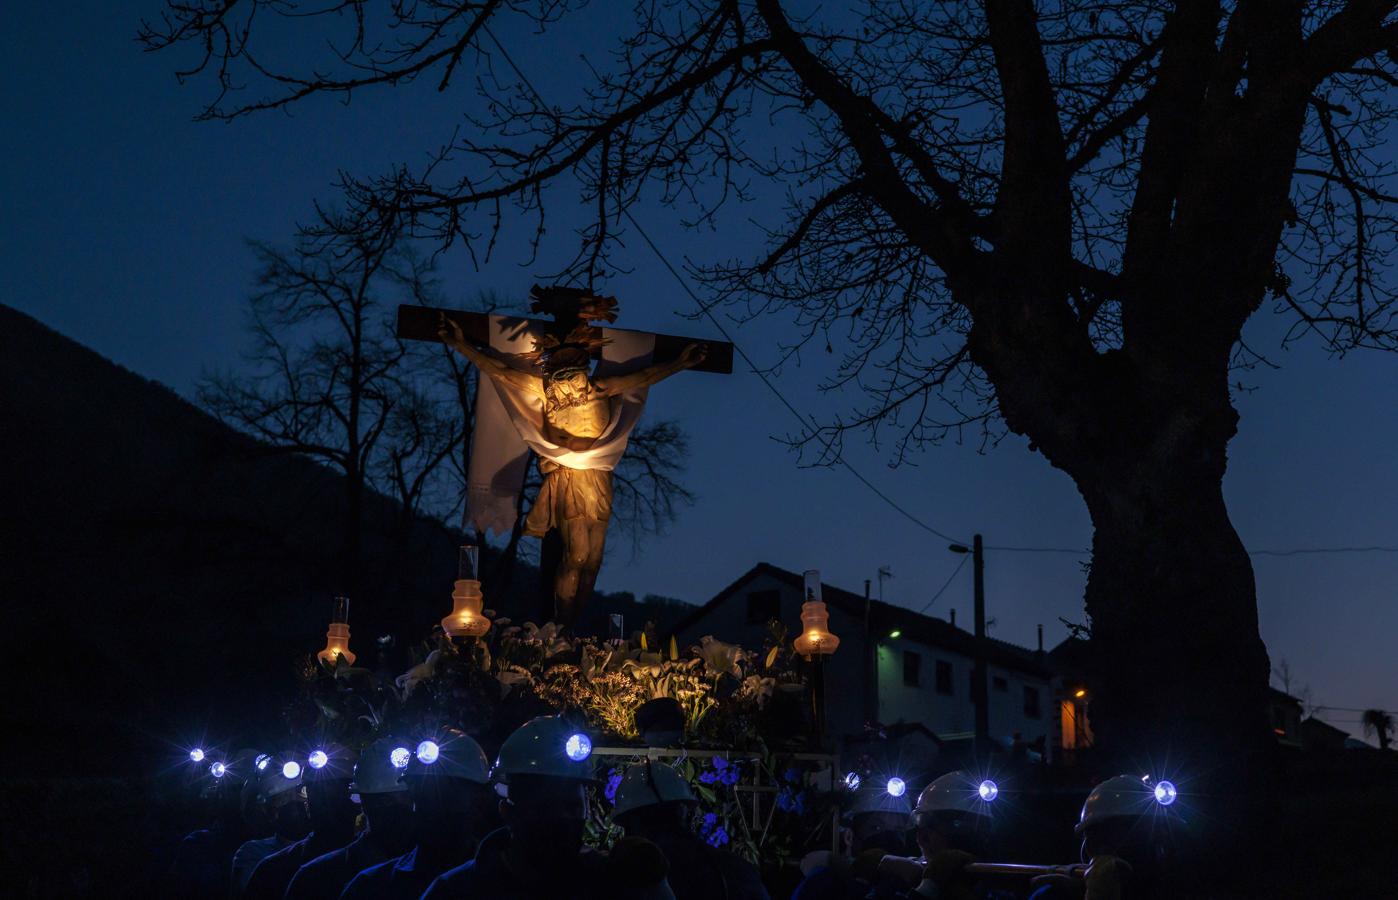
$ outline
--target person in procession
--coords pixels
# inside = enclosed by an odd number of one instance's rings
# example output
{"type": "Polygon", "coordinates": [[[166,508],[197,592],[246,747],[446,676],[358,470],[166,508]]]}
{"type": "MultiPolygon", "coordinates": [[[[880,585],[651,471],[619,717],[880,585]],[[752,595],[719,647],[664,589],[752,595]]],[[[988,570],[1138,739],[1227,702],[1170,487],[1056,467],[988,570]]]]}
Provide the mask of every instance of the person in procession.
{"type": "Polygon", "coordinates": [[[768,894],[755,867],[734,853],[711,846],[691,828],[698,803],[688,784],[672,767],[648,759],[627,768],[616,790],[613,820],[628,836],[644,838],[657,845],[669,863],[669,883],[678,900],[708,900],[768,900],[768,894]]]}
{"type": "Polygon", "coordinates": [[[845,826],[842,830],[846,855],[839,855],[827,850],[810,853],[801,861],[804,879],[793,894],[793,900],[836,900],[849,897],[884,896],[897,889],[899,881],[889,873],[880,873],[878,867],[884,856],[906,853],[906,834],[911,825],[911,805],[906,795],[907,784],[897,776],[881,779],[849,773],[845,784],[854,784],[852,800],[844,815],[845,826]]]}
{"type": "Polygon", "coordinates": [[[325,853],[343,847],[353,839],[357,808],[350,798],[349,785],[356,755],[347,748],[332,744],[317,748],[294,762],[302,766],[310,831],[299,840],[269,855],[258,864],[249,878],[243,896],[249,900],[280,900],[293,876],[304,863],[325,853]]]}
{"type": "Polygon", "coordinates": [[[245,842],[234,854],[231,862],[229,895],[232,900],[240,900],[255,869],[266,857],[305,837],[311,828],[303,784],[303,766],[288,753],[279,757],[259,756],[253,766],[260,774],[244,788],[245,809],[252,820],[263,819],[271,823],[272,835],[245,842]]]}
{"type": "Polygon", "coordinates": [[[559,716],[543,716],[530,720],[510,735],[502,746],[492,775],[505,794],[498,807],[505,826],[484,837],[473,859],[439,876],[423,895],[424,900],[534,900],[569,900],[613,895],[602,882],[604,861],[598,853],[584,849],[583,836],[588,813],[587,787],[592,780],[591,740],[559,716]]]}
{"type": "MultiPolygon", "coordinates": [[[[249,839],[264,836],[265,823],[258,827],[244,815],[242,798],[244,787],[255,773],[254,761],[258,755],[254,750],[243,750],[228,759],[200,759],[197,764],[204,765],[205,793],[213,797],[214,819],[209,827],[192,832],[179,843],[165,886],[166,896],[180,900],[222,899],[228,896],[231,861],[236,850],[249,839]]],[[[203,758],[203,750],[195,751],[203,758]]]]}
{"type": "Polygon", "coordinates": [[[341,896],[345,900],[417,900],[440,874],[471,858],[481,837],[492,823],[489,761],[480,745],[466,733],[453,729],[443,729],[416,744],[391,749],[389,762],[402,771],[402,782],[408,787],[413,803],[413,829],[417,843],[405,853],[367,868],[350,879],[341,896]]]}
{"type": "Polygon", "coordinates": [[[1171,781],[1124,774],[1109,778],[1095,786],[1084,803],[1074,830],[1081,839],[1080,858],[1088,865],[1082,879],[1053,875],[1036,879],[1037,890],[1031,896],[1032,900],[1127,900],[1134,896],[1143,896],[1154,886],[1170,848],[1172,825],[1176,818],[1171,809],[1179,793],[1171,781]]]}
{"type": "Polygon", "coordinates": [[[360,871],[406,852],[411,847],[413,835],[413,816],[412,799],[407,786],[401,778],[402,768],[394,764],[396,750],[403,767],[407,765],[409,751],[390,737],[374,742],[360,755],[349,790],[360,797],[360,805],[366,825],[357,837],[345,846],[311,859],[296,871],[285,891],[285,900],[334,900],[339,897],[350,880],[360,871]]]}

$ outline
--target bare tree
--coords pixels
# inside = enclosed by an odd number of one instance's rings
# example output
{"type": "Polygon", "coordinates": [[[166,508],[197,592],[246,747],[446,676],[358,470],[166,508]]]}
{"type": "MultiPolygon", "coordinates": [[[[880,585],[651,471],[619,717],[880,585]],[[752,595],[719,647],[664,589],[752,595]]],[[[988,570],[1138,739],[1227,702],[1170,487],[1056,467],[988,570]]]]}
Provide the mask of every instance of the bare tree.
{"type": "Polygon", "coordinates": [[[405,442],[394,449],[406,459],[419,451],[409,448],[420,437],[407,434],[411,411],[399,409],[400,387],[395,380],[404,349],[382,322],[387,297],[411,298],[411,286],[420,281],[427,263],[400,249],[396,233],[352,234],[330,214],[323,215],[324,235],[304,234],[290,249],[254,242],[259,267],[257,287],[249,302],[253,347],[246,357],[249,371],[207,377],[198,389],[201,402],[219,417],[254,436],[269,450],[302,454],[343,475],[345,511],[342,548],[348,586],[359,585],[364,501],[388,433],[405,442]]]}
{"type": "Polygon", "coordinates": [[[442,89],[470,62],[485,102],[471,106],[472,122],[426,166],[344,180],[357,231],[369,234],[394,227],[487,253],[509,203],[539,221],[554,191],[581,183],[579,200],[597,213],[566,273],[589,280],[606,260],[639,198],[690,204],[707,224],[757,183],[789,196],[789,216],[770,222],[771,244],[761,255],[700,268],[714,304],[794,319],[801,340],[839,343],[844,354],[833,383],[863,387],[868,405],[808,436],[819,460],[835,457],[851,428],[895,436],[896,454],[969,426],[1008,428],[1076,482],[1095,526],[1086,601],[1100,686],[1092,708],[1099,742],[1126,752],[1183,752],[1231,761],[1264,747],[1268,657],[1259,636],[1253,570],[1222,499],[1228,444],[1237,427],[1229,372],[1255,359],[1241,339],[1244,324],[1264,306],[1293,317],[1292,338],[1310,336],[1335,351],[1396,347],[1393,293],[1380,276],[1395,239],[1390,166],[1375,154],[1393,123],[1395,0],[1187,0],[880,2],[796,18],[780,0],[638,3],[635,23],[578,101],[548,103],[508,71],[484,26],[491,17],[526,17],[545,30],[570,13],[569,2],[334,4],[180,1],[142,34],[149,48],[189,45],[199,54],[186,74],[212,73],[217,84],[205,116],[217,119],[426,76],[442,89]],[[321,24],[335,52],[311,61],[256,44],[266,19],[300,14],[299,29],[321,24]]]}

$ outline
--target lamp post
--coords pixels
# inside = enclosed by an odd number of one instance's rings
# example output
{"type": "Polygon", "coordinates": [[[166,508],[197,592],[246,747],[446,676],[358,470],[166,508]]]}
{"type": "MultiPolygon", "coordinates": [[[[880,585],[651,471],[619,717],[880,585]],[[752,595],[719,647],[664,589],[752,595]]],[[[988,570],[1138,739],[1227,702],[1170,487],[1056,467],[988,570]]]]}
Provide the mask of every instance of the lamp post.
{"type": "Polygon", "coordinates": [[[476,576],[478,571],[478,550],[473,544],[460,547],[458,574],[452,594],[453,611],[441,620],[442,628],[449,637],[477,638],[485,634],[491,627],[491,620],[482,612],[483,596],[479,581],[476,576]]]}
{"type": "Polygon", "coordinates": [[[985,648],[986,628],[984,584],[983,536],[975,533],[971,549],[959,544],[953,544],[948,547],[953,553],[972,553],[974,584],[974,635],[973,701],[975,705],[975,731],[977,746],[982,747],[987,745],[989,738],[987,671],[985,648]]]}
{"type": "Polygon", "coordinates": [[[326,647],[317,654],[319,660],[332,668],[336,666],[342,656],[349,666],[354,664],[356,656],[349,648],[350,629],[347,622],[349,598],[345,596],[337,596],[334,601],[334,608],[328,630],[326,647]]]}
{"type": "Polygon", "coordinates": [[[825,726],[824,680],[823,669],[824,658],[833,654],[839,646],[839,638],[828,630],[829,613],[822,599],[820,575],[818,570],[807,570],[804,574],[805,600],[802,607],[802,633],[793,641],[794,649],[812,663],[811,692],[813,721],[815,729],[815,741],[817,748],[823,747],[825,726]]]}

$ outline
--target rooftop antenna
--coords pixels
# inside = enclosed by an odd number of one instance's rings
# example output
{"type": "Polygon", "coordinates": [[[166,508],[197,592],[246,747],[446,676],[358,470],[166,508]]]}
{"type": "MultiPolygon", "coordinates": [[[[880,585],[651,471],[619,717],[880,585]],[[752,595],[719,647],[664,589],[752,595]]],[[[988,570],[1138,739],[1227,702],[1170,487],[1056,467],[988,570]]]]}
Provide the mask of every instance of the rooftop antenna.
{"type": "Polygon", "coordinates": [[[882,604],[884,601],[884,594],[883,590],[884,582],[894,577],[890,566],[884,565],[879,568],[877,574],[879,589],[879,599],[882,604]]]}

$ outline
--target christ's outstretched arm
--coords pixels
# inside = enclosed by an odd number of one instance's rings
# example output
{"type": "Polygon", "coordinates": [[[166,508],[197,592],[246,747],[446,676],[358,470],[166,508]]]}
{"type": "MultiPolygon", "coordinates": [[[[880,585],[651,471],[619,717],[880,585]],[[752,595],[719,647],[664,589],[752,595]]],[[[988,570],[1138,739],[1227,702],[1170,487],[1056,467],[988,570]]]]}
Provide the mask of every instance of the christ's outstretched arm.
{"type": "Polygon", "coordinates": [[[461,328],[457,323],[441,315],[437,334],[443,342],[454,348],[480,369],[482,373],[516,387],[543,396],[542,380],[539,376],[515,369],[467,341],[461,328]]]}
{"type": "Polygon", "coordinates": [[[707,350],[703,344],[693,343],[687,346],[678,358],[670,362],[645,368],[628,374],[594,379],[594,385],[603,396],[613,396],[650,386],[681,371],[699,364],[707,357],[707,350]]]}

